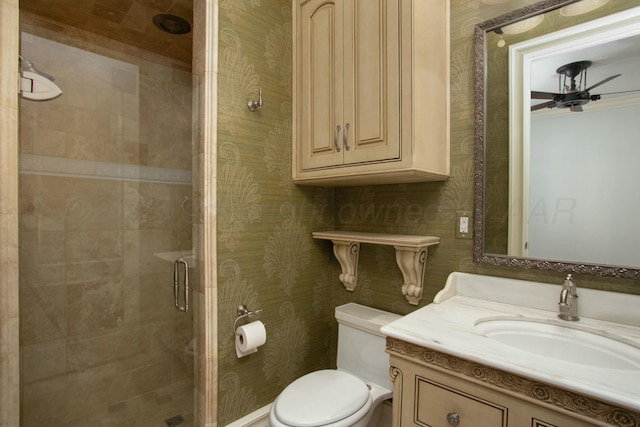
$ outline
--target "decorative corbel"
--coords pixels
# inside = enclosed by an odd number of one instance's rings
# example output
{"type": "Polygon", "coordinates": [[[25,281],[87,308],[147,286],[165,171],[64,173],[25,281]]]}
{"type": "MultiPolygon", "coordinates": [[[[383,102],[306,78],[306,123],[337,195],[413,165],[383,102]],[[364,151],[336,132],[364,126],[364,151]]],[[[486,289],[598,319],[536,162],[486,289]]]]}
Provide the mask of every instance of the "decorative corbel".
{"type": "Polygon", "coordinates": [[[404,283],[402,287],[402,291],[409,303],[413,305],[417,305],[422,297],[423,291],[423,285],[427,256],[427,247],[412,247],[394,246],[396,250],[396,261],[403,275],[404,283]]]}
{"type": "Polygon", "coordinates": [[[395,235],[344,231],[329,231],[327,232],[313,232],[313,238],[332,240],[334,253],[342,269],[339,279],[348,291],[354,291],[357,284],[357,272],[360,243],[365,243],[385,245],[393,245],[396,251],[396,261],[402,273],[404,282],[402,291],[409,303],[416,306],[422,297],[424,276],[426,265],[428,246],[439,244],[440,238],[432,236],[395,235]]]}
{"type": "Polygon", "coordinates": [[[332,240],[334,253],[341,267],[342,272],[339,276],[339,279],[348,291],[354,291],[357,281],[357,270],[360,244],[359,242],[349,241],[332,240]]]}

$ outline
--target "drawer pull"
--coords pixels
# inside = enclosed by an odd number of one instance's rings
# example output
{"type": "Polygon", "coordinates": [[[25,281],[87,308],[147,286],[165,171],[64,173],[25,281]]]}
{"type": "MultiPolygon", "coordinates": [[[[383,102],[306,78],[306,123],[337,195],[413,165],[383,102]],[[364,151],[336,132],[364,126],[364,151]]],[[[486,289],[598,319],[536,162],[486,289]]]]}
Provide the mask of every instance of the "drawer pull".
{"type": "Polygon", "coordinates": [[[450,425],[456,426],[459,424],[460,418],[458,413],[449,413],[447,416],[447,420],[450,425]]]}
{"type": "Polygon", "coordinates": [[[341,148],[339,144],[338,143],[338,138],[341,127],[339,124],[336,128],[334,135],[334,144],[337,152],[341,152],[341,148]]]}
{"type": "Polygon", "coordinates": [[[348,133],[350,126],[349,122],[348,124],[347,122],[344,129],[343,138],[343,144],[344,146],[347,151],[350,151],[351,148],[349,144],[348,143],[348,133]]]}

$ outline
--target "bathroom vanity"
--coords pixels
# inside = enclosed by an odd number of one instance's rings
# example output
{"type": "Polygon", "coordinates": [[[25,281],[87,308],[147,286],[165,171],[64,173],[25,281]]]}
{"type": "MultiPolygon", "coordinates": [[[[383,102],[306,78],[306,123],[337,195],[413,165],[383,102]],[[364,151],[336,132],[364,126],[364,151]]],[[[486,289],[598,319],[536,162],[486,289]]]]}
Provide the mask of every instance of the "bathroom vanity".
{"type": "Polygon", "coordinates": [[[508,427],[640,426],[640,315],[635,308],[640,302],[640,296],[578,288],[580,321],[564,321],[557,317],[561,286],[453,272],[444,289],[437,294],[433,303],[381,328],[387,337],[387,351],[390,356],[390,373],[394,383],[393,417],[395,427],[416,425],[437,427],[452,426],[508,427]]]}

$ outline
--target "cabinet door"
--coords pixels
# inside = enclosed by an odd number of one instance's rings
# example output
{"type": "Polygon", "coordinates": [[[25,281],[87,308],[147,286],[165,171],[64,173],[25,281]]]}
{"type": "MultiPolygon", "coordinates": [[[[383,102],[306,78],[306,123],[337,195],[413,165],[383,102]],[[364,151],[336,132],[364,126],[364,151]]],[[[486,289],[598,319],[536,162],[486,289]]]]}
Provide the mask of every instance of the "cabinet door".
{"type": "Polygon", "coordinates": [[[355,0],[345,3],[344,56],[344,102],[343,137],[345,146],[344,155],[344,164],[362,163],[398,159],[400,155],[400,53],[399,0],[355,0]]]}
{"type": "Polygon", "coordinates": [[[343,116],[343,36],[344,16],[343,1],[309,0],[299,4],[296,36],[299,43],[296,55],[297,67],[295,103],[297,121],[296,138],[299,160],[304,170],[343,164],[342,140],[343,116]]]}

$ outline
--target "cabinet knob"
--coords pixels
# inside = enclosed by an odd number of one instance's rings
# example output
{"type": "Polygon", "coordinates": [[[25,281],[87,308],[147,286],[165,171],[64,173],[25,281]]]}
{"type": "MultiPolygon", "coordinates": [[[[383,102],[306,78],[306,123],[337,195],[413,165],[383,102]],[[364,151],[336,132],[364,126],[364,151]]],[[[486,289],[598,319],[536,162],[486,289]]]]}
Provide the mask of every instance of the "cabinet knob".
{"type": "Polygon", "coordinates": [[[336,148],[336,151],[339,152],[341,151],[341,148],[338,142],[338,136],[341,129],[341,125],[337,125],[334,135],[334,144],[336,148]]]}
{"type": "Polygon", "coordinates": [[[447,414],[447,420],[450,425],[456,426],[459,424],[460,418],[459,414],[454,412],[447,414]]]}

